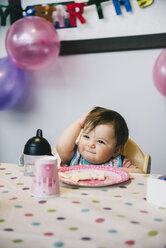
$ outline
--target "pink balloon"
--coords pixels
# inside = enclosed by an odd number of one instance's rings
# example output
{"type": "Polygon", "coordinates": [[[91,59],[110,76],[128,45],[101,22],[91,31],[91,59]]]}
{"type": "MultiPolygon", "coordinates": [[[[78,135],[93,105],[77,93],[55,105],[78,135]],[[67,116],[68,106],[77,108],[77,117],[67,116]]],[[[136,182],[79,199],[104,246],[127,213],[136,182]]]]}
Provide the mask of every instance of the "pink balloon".
{"type": "Polygon", "coordinates": [[[31,16],[32,17],[27,17],[20,19],[13,24],[8,31],[6,37],[6,49],[9,57],[16,66],[24,70],[30,71],[34,71],[43,69],[49,67],[55,61],[59,54],[60,48],[60,43],[57,32],[53,25],[48,21],[41,17],[31,16]]]}
{"type": "Polygon", "coordinates": [[[153,71],[153,77],[154,83],[156,87],[159,91],[159,92],[165,96],[166,96],[166,49],[164,49],[160,54],[157,59],[154,66],[153,71]]]}

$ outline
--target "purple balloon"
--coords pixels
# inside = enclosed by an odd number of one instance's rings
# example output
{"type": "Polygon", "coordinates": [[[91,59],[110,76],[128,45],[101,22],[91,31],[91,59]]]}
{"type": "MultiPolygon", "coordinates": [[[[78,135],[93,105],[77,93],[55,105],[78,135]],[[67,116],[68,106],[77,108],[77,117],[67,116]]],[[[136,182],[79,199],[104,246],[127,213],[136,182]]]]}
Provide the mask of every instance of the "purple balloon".
{"type": "Polygon", "coordinates": [[[9,108],[13,106],[18,102],[22,95],[25,87],[24,71],[23,71],[18,68],[12,63],[8,57],[6,57],[0,59],[0,110],[4,110],[9,108]]]}
{"type": "Polygon", "coordinates": [[[59,54],[60,48],[60,43],[57,32],[53,25],[48,21],[43,18],[35,16],[31,16],[20,19],[13,24],[8,31],[6,37],[6,48],[8,55],[14,64],[20,68],[24,70],[31,71],[35,71],[47,68],[54,63],[59,54]]]}
{"type": "Polygon", "coordinates": [[[166,96],[166,49],[164,49],[160,54],[157,59],[154,66],[153,71],[153,77],[154,83],[156,87],[159,91],[159,92],[165,96],[166,96]]]}

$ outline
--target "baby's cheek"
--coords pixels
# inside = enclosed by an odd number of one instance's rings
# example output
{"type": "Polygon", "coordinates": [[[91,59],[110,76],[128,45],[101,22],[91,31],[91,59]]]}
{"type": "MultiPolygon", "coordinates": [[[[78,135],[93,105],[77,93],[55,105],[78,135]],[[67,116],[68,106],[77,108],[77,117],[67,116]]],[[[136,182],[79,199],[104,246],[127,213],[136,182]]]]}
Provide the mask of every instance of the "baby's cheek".
{"type": "Polygon", "coordinates": [[[109,151],[104,149],[100,149],[99,153],[98,154],[100,158],[101,159],[110,158],[110,152],[109,151]]]}
{"type": "Polygon", "coordinates": [[[83,142],[80,140],[78,143],[78,150],[81,151],[82,151],[82,150],[84,146],[83,142]]]}

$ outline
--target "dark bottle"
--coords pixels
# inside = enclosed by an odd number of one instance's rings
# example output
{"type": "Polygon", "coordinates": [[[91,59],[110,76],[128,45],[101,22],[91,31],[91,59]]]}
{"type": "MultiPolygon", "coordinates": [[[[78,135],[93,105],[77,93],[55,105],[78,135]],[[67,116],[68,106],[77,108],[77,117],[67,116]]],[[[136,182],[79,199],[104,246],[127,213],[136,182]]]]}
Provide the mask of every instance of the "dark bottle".
{"type": "Polygon", "coordinates": [[[27,175],[33,176],[33,173],[35,161],[43,156],[48,155],[52,156],[51,149],[51,147],[47,140],[44,138],[43,137],[42,130],[40,129],[38,129],[35,136],[29,139],[25,145],[23,155],[23,159],[22,163],[25,167],[25,171],[24,174],[27,175]]]}

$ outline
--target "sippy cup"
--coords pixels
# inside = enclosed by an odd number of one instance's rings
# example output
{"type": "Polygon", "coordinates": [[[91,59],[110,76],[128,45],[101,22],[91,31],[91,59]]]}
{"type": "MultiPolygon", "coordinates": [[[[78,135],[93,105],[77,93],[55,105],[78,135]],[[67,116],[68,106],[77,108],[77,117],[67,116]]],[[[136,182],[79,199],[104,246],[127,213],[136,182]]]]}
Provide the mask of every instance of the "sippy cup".
{"type": "Polygon", "coordinates": [[[34,167],[34,175],[33,179],[32,188],[31,190],[33,195],[37,197],[42,197],[47,198],[54,197],[59,195],[59,184],[58,173],[57,160],[55,157],[51,156],[43,156],[43,157],[37,160],[36,161],[34,167]]]}

